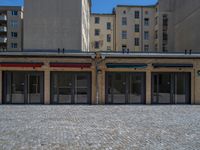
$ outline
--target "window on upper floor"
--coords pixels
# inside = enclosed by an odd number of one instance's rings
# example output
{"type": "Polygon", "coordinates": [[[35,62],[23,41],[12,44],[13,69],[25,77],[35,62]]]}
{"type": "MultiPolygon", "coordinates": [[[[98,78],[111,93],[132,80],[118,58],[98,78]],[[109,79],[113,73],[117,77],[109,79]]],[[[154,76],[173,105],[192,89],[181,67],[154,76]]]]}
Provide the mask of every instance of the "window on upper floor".
{"type": "Polygon", "coordinates": [[[145,40],[149,40],[149,33],[150,32],[146,31],[144,33],[144,38],[145,40]]]}
{"type": "Polygon", "coordinates": [[[100,29],[95,29],[95,36],[99,36],[100,34],[100,29]]]}
{"type": "Polygon", "coordinates": [[[18,37],[18,33],[16,32],[11,32],[11,37],[13,38],[17,38],[18,37]]]}
{"type": "Polygon", "coordinates": [[[99,17],[95,17],[95,24],[99,24],[100,22],[100,18],[99,17]]]}
{"type": "Polygon", "coordinates": [[[11,27],[13,28],[17,28],[18,26],[18,21],[16,20],[11,20],[11,27]]]}
{"type": "Polygon", "coordinates": [[[11,12],[12,16],[17,16],[18,15],[18,11],[14,10],[11,12]]]}
{"type": "Polygon", "coordinates": [[[149,51],[149,45],[144,45],[144,51],[147,52],[149,51]]]}
{"type": "Polygon", "coordinates": [[[16,43],[11,43],[11,48],[17,48],[18,46],[18,44],[16,43]]]}
{"type": "Polygon", "coordinates": [[[140,12],[139,11],[135,11],[135,19],[139,19],[140,17],[140,12]]]}
{"type": "Polygon", "coordinates": [[[122,46],[122,50],[126,50],[127,49],[127,45],[123,44],[122,46]]]}
{"type": "Polygon", "coordinates": [[[107,42],[111,42],[111,35],[109,34],[107,34],[107,42]]]}
{"type": "Polygon", "coordinates": [[[158,31],[156,29],[155,34],[155,39],[158,39],[158,31]]]}
{"type": "Polygon", "coordinates": [[[111,46],[107,46],[107,50],[110,51],[111,51],[111,46]]]}
{"type": "Polygon", "coordinates": [[[127,31],[122,31],[122,39],[127,39],[127,31]]]}
{"type": "Polygon", "coordinates": [[[144,24],[145,26],[149,26],[149,18],[145,18],[144,20],[144,24]]]}
{"type": "Polygon", "coordinates": [[[95,41],[95,49],[99,49],[100,48],[100,44],[99,41],[95,41]]]}
{"type": "Polygon", "coordinates": [[[139,46],[140,44],[140,39],[139,38],[135,38],[135,46],[139,46]]]}
{"type": "Polygon", "coordinates": [[[126,17],[122,17],[122,24],[123,26],[127,25],[127,18],[126,17]]]}
{"type": "Polygon", "coordinates": [[[140,28],[139,24],[135,24],[135,32],[140,32],[140,28]]]}
{"type": "Polygon", "coordinates": [[[107,30],[111,30],[111,22],[107,22],[107,30]]]}

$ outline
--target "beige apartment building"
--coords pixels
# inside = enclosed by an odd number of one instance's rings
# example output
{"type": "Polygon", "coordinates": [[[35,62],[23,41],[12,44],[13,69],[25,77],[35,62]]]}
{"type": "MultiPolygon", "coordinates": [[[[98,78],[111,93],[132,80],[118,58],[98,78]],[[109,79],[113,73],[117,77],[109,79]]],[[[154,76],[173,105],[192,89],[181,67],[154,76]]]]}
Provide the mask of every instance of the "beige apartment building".
{"type": "MultiPolygon", "coordinates": [[[[200,17],[200,0],[159,0],[157,4],[149,6],[118,5],[110,16],[112,16],[114,21],[115,30],[113,34],[114,35],[114,40],[112,44],[115,49],[113,51],[121,51],[124,49],[128,49],[132,52],[169,52],[178,51],[191,50],[195,51],[200,49],[200,45],[198,44],[198,40],[200,37],[199,27],[200,23],[199,19],[200,17]]],[[[98,14],[91,17],[91,26],[94,28],[91,28],[91,49],[94,50],[94,45],[95,38],[93,33],[98,30],[99,27],[95,24],[94,19],[98,14]]],[[[101,29],[101,36],[97,36],[97,38],[106,37],[107,31],[101,29]]],[[[106,43],[106,38],[101,38],[100,43],[106,43]]],[[[99,17],[102,21],[105,16],[99,14],[99,17]]],[[[102,47],[98,50],[106,50],[106,47],[102,47]]]]}
{"type": "Polygon", "coordinates": [[[152,50],[153,52],[154,48],[154,35],[153,37],[154,31],[154,22],[155,6],[127,6],[119,5],[115,8],[116,20],[116,51],[120,51],[124,49],[128,49],[131,51],[143,51],[147,52],[152,50]]]}
{"type": "Polygon", "coordinates": [[[115,15],[113,14],[91,14],[90,23],[91,24],[90,27],[90,50],[93,51],[113,51],[116,49],[115,46],[115,15]]]}
{"type": "Polygon", "coordinates": [[[21,7],[15,6],[0,6],[0,50],[3,51],[21,51],[22,49],[22,23],[23,11],[21,7]]]}
{"type": "Polygon", "coordinates": [[[34,50],[38,49],[49,50],[55,50],[60,49],[89,51],[89,43],[90,35],[89,37],[90,23],[90,18],[91,0],[61,0],[57,1],[53,0],[25,0],[24,19],[24,50],[34,50]]]}

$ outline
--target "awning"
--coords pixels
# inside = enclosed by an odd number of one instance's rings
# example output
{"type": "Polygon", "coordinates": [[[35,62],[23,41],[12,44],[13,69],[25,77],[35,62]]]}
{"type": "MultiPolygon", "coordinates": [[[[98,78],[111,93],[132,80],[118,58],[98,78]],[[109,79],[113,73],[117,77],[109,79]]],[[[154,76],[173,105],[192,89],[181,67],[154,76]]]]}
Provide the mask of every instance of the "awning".
{"type": "Polygon", "coordinates": [[[50,67],[61,68],[90,68],[92,64],[90,63],[50,63],[50,67]]]}
{"type": "Polygon", "coordinates": [[[193,64],[164,64],[160,63],[156,63],[151,65],[155,68],[178,68],[176,67],[181,68],[193,68],[193,64]]]}
{"type": "Polygon", "coordinates": [[[27,62],[0,62],[0,67],[25,67],[38,68],[43,66],[44,64],[43,63],[39,63],[27,62]]]}
{"type": "Polygon", "coordinates": [[[127,63],[109,63],[105,65],[108,67],[106,68],[142,68],[140,69],[145,68],[147,67],[147,64],[143,64],[141,63],[137,64],[127,63]]]}

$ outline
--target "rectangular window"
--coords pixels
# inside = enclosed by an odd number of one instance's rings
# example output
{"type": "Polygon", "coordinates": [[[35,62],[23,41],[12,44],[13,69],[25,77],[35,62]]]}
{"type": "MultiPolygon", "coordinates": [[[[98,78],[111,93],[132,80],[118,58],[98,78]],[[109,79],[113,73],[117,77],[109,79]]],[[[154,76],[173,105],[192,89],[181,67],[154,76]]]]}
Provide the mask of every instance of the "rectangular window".
{"type": "Polygon", "coordinates": [[[107,30],[111,30],[111,23],[109,22],[107,22],[107,30]]]}
{"type": "Polygon", "coordinates": [[[127,49],[127,45],[123,44],[122,46],[122,50],[126,50],[127,49]]]}
{"type": "Polygon", "coordinates": [[[144,24],[145,26],[149,26],[149,18],[145,18],[144,20],[144,24]]]}
{"type": "Polygon", "coordinates": [[[149,33],[150,32],[146,31],[144,33],[144,38],[145,40],[149,40],[149,33]]]}
{"type": "Polygon", "coordinates": [[[100,18],[99,17],[95,17],[95,24],[99,24],[100,22],[100,18]]]}
{"type": "Polygon", "coordinates": [[[149,51],[149,45],[144,45],[144,51],[147,52],[149,51]]]}
{"type": "Polygon", "coordinates": [[[159,24],[158,23],[158,17],[155,17],[155,25],[159,24]]]}
{"type": "Polygon", "coordinates": [[[109,34],[107,34],[107,42],[111,42],[111,35],[109,34]]]}
{"type": "Polygon", "coordinates": [[[18,26],[18,21],[16,20],[11,20],[11,27],[13,28],[17,28],[18,26]]]}
{"type": "Polygon", "coordinates": [[[95,49],[99,49],[100,45],[99,46],[99,41],[95,41],[95,49]]]}
{"type": "Polygon", "coordinates": [[[122,39],[127,39],[127,31],[122,31],[122,39]]]}
{"type": "Polygon", "coordinates": [[[18,15],[18,11],[12,11],[11,14],[12,12],[12,16],[17,16],[18,15]]]}
{"type": "Polygon", "coordinates": [[[139,24],[135,24],[135,32],[140,32],[140,28],[139,24]]]}
{"type": "Polygon", "coordinates": [[[11,43],[11,48],[17,48],[17,43],[11,43]]]}
{"type": "Polygon", "coordinates": [[[127,18],[126,17],[122,17],[122,24],[123,26],[127,25],[127,18]]]}
{"type": "Polygon", "coordinates": [[[158,39],[158,31],[156,29],[155,34],[155,39],[158,39]]]}
{"type": "Polygon", "coordinates": [[[139,11],[135,11],[135,19],[139,19],[140,17],[140,12],[139,11]]]}
{"type": "Polygon", "coordinates": [[[99,36],[100,34],[100,30],[99,29],[95,29],[95,36],[99,36]]]}
{"type": "Polygon", "coordinates": [[[110,51],[111,51],[111,47],[109,46],[107,46],[107,50],[110,51]]]}
{"type": "Polygon", "coordinates": [[[17,32],[11,32],[11,37],[13,38],[17,38],[18,34],[17,32]]]}
{"type": "Polygon", "coordinates": [[[139,38],[135,38],[135,46],[139,46],[140,45],[139,42],[140,42],[139,38]]]}

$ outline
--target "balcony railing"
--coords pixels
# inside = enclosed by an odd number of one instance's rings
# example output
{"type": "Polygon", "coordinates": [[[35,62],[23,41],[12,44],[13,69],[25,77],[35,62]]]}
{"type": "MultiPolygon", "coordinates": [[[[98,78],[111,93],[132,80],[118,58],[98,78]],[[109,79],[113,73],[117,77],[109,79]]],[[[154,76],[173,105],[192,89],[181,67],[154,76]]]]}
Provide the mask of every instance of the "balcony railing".
{"type": "Polygon", "coordinates": [[[0,43],[6,43],[7,41],[7,37],[0,37],[0,43]]]}
{"type": "Polygon", "coordinates": [[[7,32],[7,27],[0,26],[0,32],[7,32]]]}
{"type": "Polygon", "coordinates": [[[7,16],[5,15],[0,15],[0,21],[2,21],[3,19],[3,21],[7,20],[7,16]]]}

